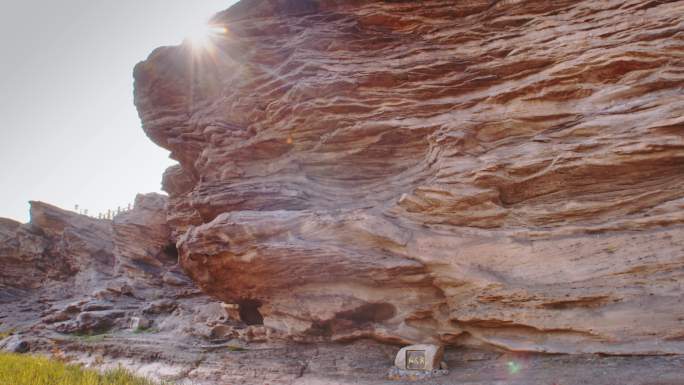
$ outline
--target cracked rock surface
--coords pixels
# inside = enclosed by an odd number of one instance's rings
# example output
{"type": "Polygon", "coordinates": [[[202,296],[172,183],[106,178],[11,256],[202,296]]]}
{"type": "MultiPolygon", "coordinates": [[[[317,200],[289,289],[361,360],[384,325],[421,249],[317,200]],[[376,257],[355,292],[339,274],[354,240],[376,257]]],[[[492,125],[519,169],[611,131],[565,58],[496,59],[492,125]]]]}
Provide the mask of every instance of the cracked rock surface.
{"type": "Polygon", "coordinates": [[[135,100],[146,134],[179,162],[163,174],[164,194],[140,194],[133,208],[107,220],[94,219],[39,202],[31,202],[31,222],[24,224],[0,217],[0,349],[28,351],[104,369],[122,365],[154,378],[195,385],[236,384],[401,384],[388,378],[388,370],[402,344],[444,345],[447,374],[428,380],[436,384],[681,384],[684,341],[684,1],[454,0],[396,1],[346,0],[243,0],[211,19],[226,32],[212,36],[210,44],[160,47],[135,67],[135,100]]]}
{"type": "Polygon", "coordinates": [[[228,31],[204,47],[184,45],[159,48],[135,68],[135,100],[147,135],[180,162],[166,171],[163,184],[169,195],[168,220],[177,242],[182,267],[204,291],[228,303],[249,304],[266,326],[298,341],[344,341],[365,337],[397,343],[419,342],[495,347],[516,351],[567,353],[655,354],[684,352],[684,310],[681,285],[684,263],[684,56],[684,4],[680,1],[382,1],[244,0],[212,20],[228,31]]]}

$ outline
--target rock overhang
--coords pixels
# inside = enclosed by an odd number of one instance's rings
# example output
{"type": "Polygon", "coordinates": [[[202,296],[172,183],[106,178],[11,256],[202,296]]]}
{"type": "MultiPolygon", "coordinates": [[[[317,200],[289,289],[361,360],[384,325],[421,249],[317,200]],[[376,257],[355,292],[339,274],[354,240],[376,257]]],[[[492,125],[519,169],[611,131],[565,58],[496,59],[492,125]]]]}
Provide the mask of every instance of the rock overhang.
{"type": "Polygon", "coordinates": [[[645,7],[637,2],[431,2],[245,1],[212,19],[213,23],[227,23],[229,33],[199,59],[188,45],[159,49],[136,68],[136,101],[146,133],[180,162],[165,174],[164,184],[170,195],[168,219],[173,233],[179,236],[180,259],[190,275],[208,292],[227,301],[260,300],[264,323],[303,339],[366,336],[403,342],[445,341],[482,343],[517,350],[565,352],[676,352],[682,349],[670,330],[678,328],[676,305],[677,256],[682,240],[682,191],[684,145],[679,131],[684,103],[678,90],[676,24],[671,3],[645,7]],[[344,313],[388,303],[395,311],[392,317],[345,328],[344,313]],[[642,324],[644,311],[661,315],[656,324],[642,324]]]}

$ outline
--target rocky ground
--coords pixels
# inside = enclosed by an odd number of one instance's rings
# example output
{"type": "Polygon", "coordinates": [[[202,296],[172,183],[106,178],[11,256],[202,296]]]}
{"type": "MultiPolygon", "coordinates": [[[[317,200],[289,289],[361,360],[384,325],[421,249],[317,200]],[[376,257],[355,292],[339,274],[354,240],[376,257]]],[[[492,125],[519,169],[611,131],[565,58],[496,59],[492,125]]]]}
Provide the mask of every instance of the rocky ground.
{"type": "MultiPolygon", "coordinates": [[[[155,220],[165,205],[166,198],[158,194],[139,195],[134,209],[109,221],[93,219],[38,202],[32,202],[32,222],[24,225],[5,221],[1,229],[3,273],[0,294],[0,332],[12,331],[10,335],[0,340],[0,348],[42,354],[103,369],[122,364],[140,374],[184,384],[397,384],[410,382],[390,381],[387,375],[400,346],[364,339],[347,342],[301,343],[261,325],[248,325],[250,319],[237,308],[209,297],[197,289],[173,260],[173,249],[160,240],[168,229],[155,220]],[[136,235],[137,249],[147,251],[139,256],[129,248],[115,247],[117,243],[127,243],[120,237],[136,235]],[[85,255],[98,257],[75,263],[73,258],[85,255]],[[136,266],[143,256],[148,264],[136,266]]],[[[445,360],[450,370],[449,375],[428,380],[432,384],[683,384],[684,357],[677,355],[655,356],[557,355],[508,351],[491,347],[475,348],[454,346],[447,348],[445,360]]]]}

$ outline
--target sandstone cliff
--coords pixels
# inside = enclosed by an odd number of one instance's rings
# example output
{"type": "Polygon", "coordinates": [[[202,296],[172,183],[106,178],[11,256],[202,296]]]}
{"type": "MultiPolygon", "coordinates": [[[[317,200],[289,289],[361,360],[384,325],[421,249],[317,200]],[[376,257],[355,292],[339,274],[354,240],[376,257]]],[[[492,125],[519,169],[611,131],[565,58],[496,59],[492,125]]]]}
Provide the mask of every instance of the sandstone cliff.
{"type": "Polygon", "coordinates": [[[178,265],[174,243],[165,222],[166,197],[159,194],[137,195],[134,208],[115,217],[113,221],[96,219],[70,212],[42,202],[31,202],[31,222],[23,224],[4,219],[0,220],[0,330],[0,349],[7,334],[23,339],[33,351],[67,352],[71,354],[92,351],[92,347],[79,345],[78,336],[96,335],[116,337],[110,346],[101,347],[103,354],[143,357],[150,354],[150,347],[140,347],[140,342],[129,340],[138,332],[153,331],[150,338],[162,341],[169,336],[175,341],[197,344],[202,337],[210,337],[213,327],[221,325],[225,334],[234,333],[228,315],[219,302],[201,293],[178,265]]]}
{"type": "Polygon", "coordinates": [[[421,1],[245,0],[211,21],[228,29],[207,47],[185,45],[159,48],[135,68],[135,99],[147,135],[180,162],[164,174],[164,189],[169,193],[168,222],[176,238],[182,266],[203,290],[224,301],[242,305],[243,316],[300,341],[343,340],[364,337],[397,342],[437,342],[453,345],[485,345],[520,351],[635,353],[684,353],[684,309],[681,289],[684,269],[684,44],[684,4],[680,1],[543,1],[529,0],[421,1]]]}

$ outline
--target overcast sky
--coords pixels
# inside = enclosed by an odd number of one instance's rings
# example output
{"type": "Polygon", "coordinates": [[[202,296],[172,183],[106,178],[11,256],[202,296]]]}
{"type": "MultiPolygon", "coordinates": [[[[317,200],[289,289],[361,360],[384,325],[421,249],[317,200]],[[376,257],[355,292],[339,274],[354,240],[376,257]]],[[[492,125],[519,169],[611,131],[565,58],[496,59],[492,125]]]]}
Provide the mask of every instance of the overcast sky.
{"type": "Polygon", "coordinates": [[[132,72],[134,65],[158,46],[178,44],[198,25],[219,11],[228,8],[234,0],[3,0],[0,20],[0,217],[9,217],[24,222],[28,220],[28,200],[41,200],[68,209],[78,204],[92,214],[132,202],[136,193],[159,191],[162,172],[173,163],[168,157],[168,152],[156,146],[144,135],[133,103],[132,86],[132,72]]]}

